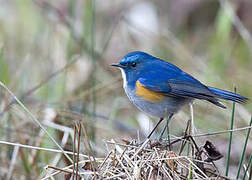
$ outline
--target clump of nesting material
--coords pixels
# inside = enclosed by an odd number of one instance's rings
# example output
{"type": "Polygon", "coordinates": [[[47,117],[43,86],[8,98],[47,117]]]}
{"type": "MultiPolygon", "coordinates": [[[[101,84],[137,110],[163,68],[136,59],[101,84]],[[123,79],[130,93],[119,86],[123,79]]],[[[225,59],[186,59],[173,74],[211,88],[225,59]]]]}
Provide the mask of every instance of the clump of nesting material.
{"type": "Polygon", "coordinates": [[[87,178],[86,174],[88,171],[88,179],[151,179],[222,179],[226,177],[220,176],[213,162],[213,161],[222,157],[211,143],[207,142],[204,146],[200,147],[193,155],[183,156],[168,150],[168,146],[159,142],[160,141],[152,142],[146,140],[142,145],[138,145],[135,141],[124,143],[117,143],[113,140],[107,142],[108,152],[107,156],[102,161],[96,162],[95,173],[87,164],[81,168],[80,174],[83,178],[87,178]],[[206,147],[209,149],[206,152],[206,147]]]}

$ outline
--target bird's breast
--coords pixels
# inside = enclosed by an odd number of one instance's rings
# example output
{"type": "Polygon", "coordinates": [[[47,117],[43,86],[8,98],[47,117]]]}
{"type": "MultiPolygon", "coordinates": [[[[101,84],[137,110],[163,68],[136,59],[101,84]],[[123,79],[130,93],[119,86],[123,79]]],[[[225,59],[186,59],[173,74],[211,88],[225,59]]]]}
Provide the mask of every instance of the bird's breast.
{"type": "Polygon", "coordinates": [[[163,94],[155,92],[145,88],[141,83],[137,81],[134,86],[131,84],[127,83],[127,86],[124,88],[127,95],[131,102],[136,105],[139,109],[153,117],[164,117],[168,114],[172,113],[176,113],[183,105],[190,102],[190,99],[179,97],[168,96],[164,96],[163,94]]]}

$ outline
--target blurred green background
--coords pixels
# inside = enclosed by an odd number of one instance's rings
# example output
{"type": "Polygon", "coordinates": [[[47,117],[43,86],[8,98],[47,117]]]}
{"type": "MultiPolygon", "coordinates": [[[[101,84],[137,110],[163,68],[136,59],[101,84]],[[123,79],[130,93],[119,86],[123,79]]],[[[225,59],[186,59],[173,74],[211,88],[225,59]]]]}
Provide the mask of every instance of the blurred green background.
{"type": "MultiPolygon", "coordinates": [[[[122,56],[131,51],[140,50],[164,59],[178,66],[205,84],[232,91],[236,86],[237,92],[252,99],[252,1],[246,0],[229,1],[219,0],[175,0],[145,1],[103,0],[51,0],[0,0],[0,79],[36,116],[62,146],[67,150],[72,150],[72,139],[71,135],[75,122],[80,119],[85,124],[93,149],[98,157],[103,157],[106,153],[105,141],[112,138],[119,142],[123,139],[137,138],[139,133],[142,139],[149,131],[157,120],[149,118],[135,108],[129,101],[123,91],[120,71],[111,68],[109,64],[119,61],[122,56]]],[[[56,148],[43,132],[13,100],[5,90],[1,88],[0,97],[0,140],[7,142],[17,142],[28,145],[52,148],[56,148]]],[[[14,146],[0,145],[0,174],[2,178],[9,174],[14,179],[36,179],[46,174],[44,167],[50,163],[62,168],[68,164],[62,156],[57,159],[55,153],[21,148],[18,153],[13,169],[10,173],[11,160],[13,156],[14,146]]],[[[211,132],[225,130],[229,128],[232,106],[231,102],[226,102],[227,109],[222,109],[202,101],[195,101],[194,110],[195,125],[198,133],[211,132]]],[[[202,145],[207,140],[212,141],[224,156],[224,158],[216,163],[222,175],[225,169],[225,158],[228,145],[228,134],[221,135],[196,138],[197,144],[202,145]]],[[[234,177],[245,137],[246,131],[237,131],[233,136],[231,155],[230,177],[234,177]]],[[[246,105],[236,105],[234,128],[248,126],[252,109],[252,104],[250,100],[246,105]]],[[[171,134],[181,136],[184,130],[186,121],[190,118],[189,107],[185,107],[183,111],[179,112],[169,125],[171,134]]],[[[252,152],[251,135],[245,157],[245,163],[252,152]]],[[[82,153],[86,153],[86,149],[82,149],[82,153]]]]}

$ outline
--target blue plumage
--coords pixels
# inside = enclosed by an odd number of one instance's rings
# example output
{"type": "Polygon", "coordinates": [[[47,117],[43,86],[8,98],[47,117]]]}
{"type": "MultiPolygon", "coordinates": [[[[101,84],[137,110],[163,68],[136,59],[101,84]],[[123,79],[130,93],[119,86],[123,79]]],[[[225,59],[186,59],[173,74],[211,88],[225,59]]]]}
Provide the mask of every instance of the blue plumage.
{"type": "Polygon", "coordinates": [[[125,91],[130,100],[141,110],[153,116],[163,118],[168,112],[169,118],[180,109],[184,105],[189,103],[195,99],[206,100],[220,107],[224,108],[226,107],[219,102],[219,99],[229,100],[240,103],[245,102],[248,98],[235,93],[211,87],[206,86],[199,81],[176,66],[160,59],[143,52],[138,51],[132,52],[123,57],[120,63],[111,65],[120,68],[124,77],[125,91]],[[135,84],[138,82],[138,86],[135,84]]]}
{"type": "Polygon", "coordinates": [[[187,98],[199,99],[206,100],[216,105],[225,108],[221,103],[219,103],[218,99],[222,99],[229,100],[237,102],[243,102],[247,100],[247,98],[243,96],[230,92],[223,90],[205,86],[201,82],[194,78],[190,75],[186,73],[176,66],[172,64],[155,57],[143,52],[138,51],[127,54],[119,63],[126,68],[124,68],[126,75],[127,81],[130,88],[135,89],[135,83],[137,80],[148,89],[157,92],[163,93],[168,96],[175,96],[187,98]],[[136,67],[129,66],[133,63],[136,64],[136,67]]]}
{"type": "Polygon", "coordinates": [[[230,100],[235,102],[242,103],[247,102],[245,101],[249,99],[245,97],[238,94],[234,93],[228,91],[215,88],[212,87],[208,87],[212,92],[219,96],[219,98],[227,100],[230,100]]]}

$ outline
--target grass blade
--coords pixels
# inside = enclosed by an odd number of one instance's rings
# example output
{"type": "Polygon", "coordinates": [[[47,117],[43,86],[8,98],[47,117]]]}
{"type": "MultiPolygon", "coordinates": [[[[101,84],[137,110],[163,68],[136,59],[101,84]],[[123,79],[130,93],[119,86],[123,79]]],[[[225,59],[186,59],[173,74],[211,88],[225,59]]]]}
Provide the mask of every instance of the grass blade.
{"type": "MultiPolygon", "coordinates": [[[[231,131],[230,131],[229,138],[229,143],[227,155],[226,166],[226,170],[225,175],[228,176],[229,167],[230,159],[231,146],[232,142],[232,136],[233,132],[231,131]]],[[[234,118],[235,106],[235,102],[233,102],[232,111],[231,121],[230,126],[230,130],[232,130],[233,130],[234,118]]],[[[235,91],[236,93],[236,88],[235,91]]]]}
{"type": "MultiPolygon", "coordinates": [[[[246,137],[242,153],[239,163],[238,169],[236,177],[237,180],[240,174],[240,172],[244,158],[246,149],[247,147],[248,140],[251,129],[252,128],[248,129],[246,136],[246,137]]],[[[251,118],[249,126],[251,126],[252,124],[252,115],[251,118]]]]}
{"type": "Polygon", "coordinates": [[[1,85],[4,89],[8,90],[7,91],[14,99],[24,110],[30,117],[32,120],[36,122],[39,126],[48,136],[54,143],[62,152],[69,161],[72,162],[72,159],[67,155],[63,149],[52,136],[39,121],[25,106],[9,89],[0,81],[0,87],[1,85]]]}
{"type": "Polygon", "coordinates": [[[243,178],[242,180],[245,180],[246,175],[249,168],[251,164],[252,159],[252,155],[251,155],[249,160],[248,163],[248,164],[244,173],[243,178]]]}

